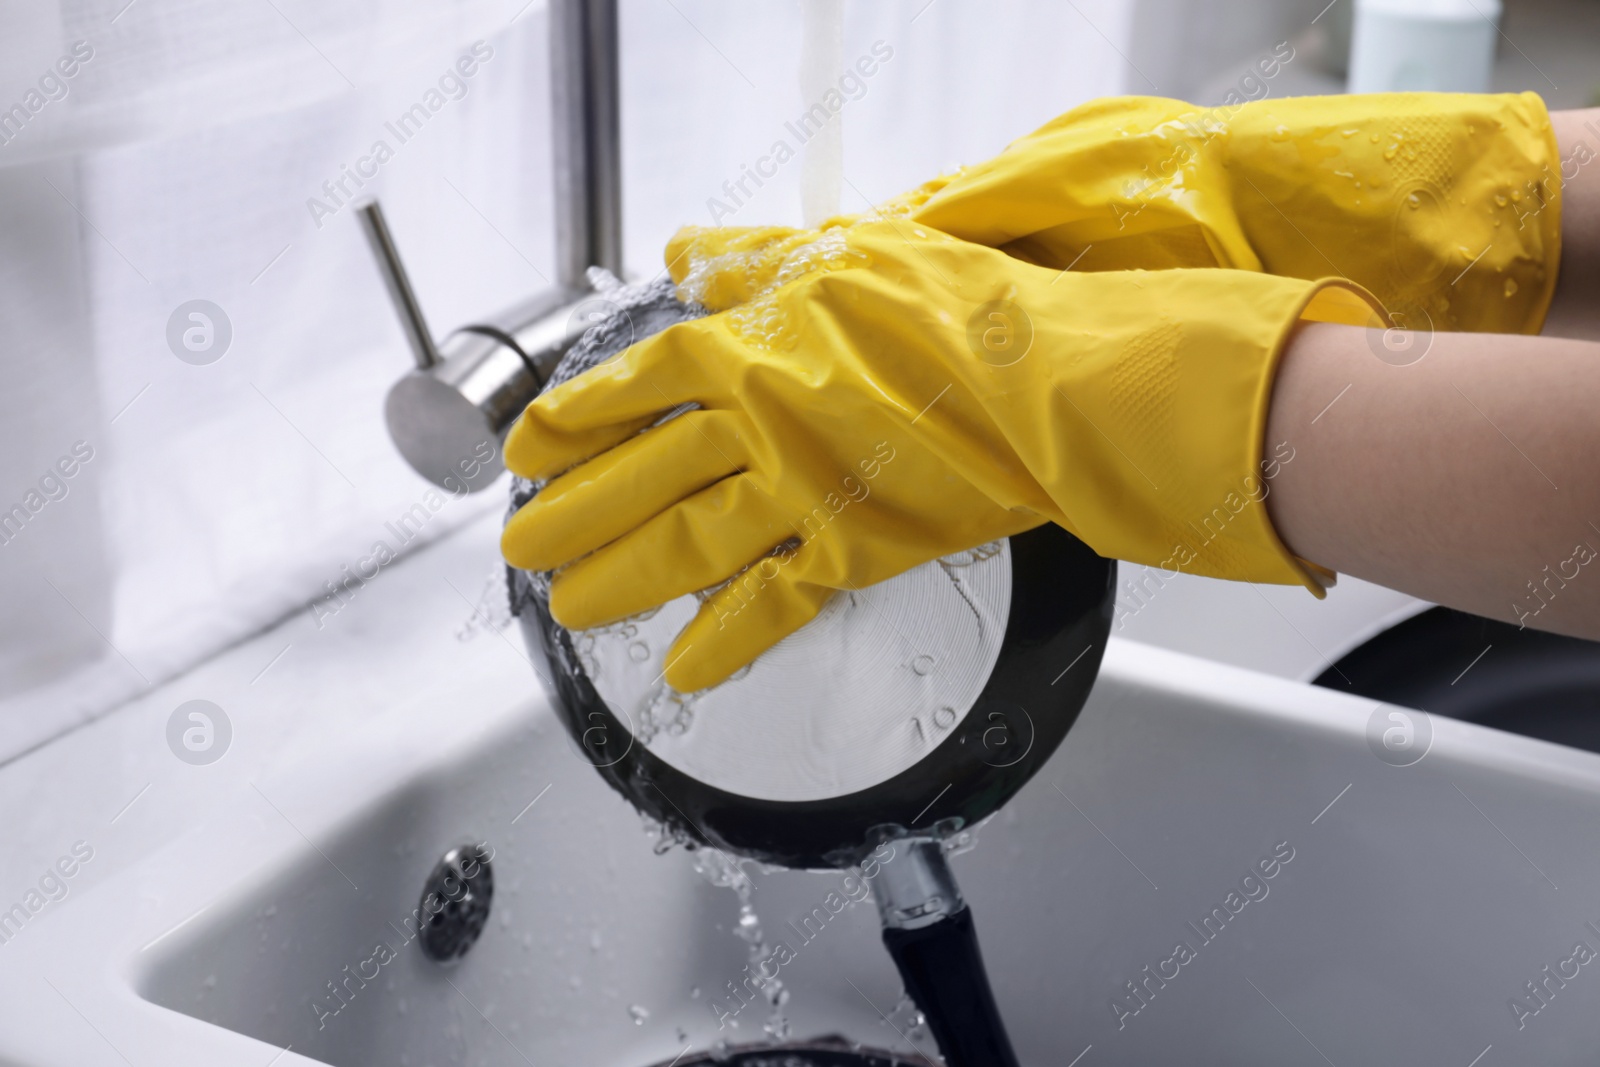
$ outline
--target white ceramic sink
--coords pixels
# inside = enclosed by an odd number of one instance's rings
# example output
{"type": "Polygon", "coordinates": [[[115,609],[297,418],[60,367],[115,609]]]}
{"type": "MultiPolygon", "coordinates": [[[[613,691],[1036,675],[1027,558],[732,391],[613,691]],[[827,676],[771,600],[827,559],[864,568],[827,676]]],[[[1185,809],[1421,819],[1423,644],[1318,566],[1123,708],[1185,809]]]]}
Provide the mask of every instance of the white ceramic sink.
{"type": "MultiPolygon", "coordinates": [[[[47,904],[0,947],[0,1064],[33,1067],[335,1064],[644,1067],[723,1040],[760,1039],[759,1004],[719,1033],[713,1004],[746,963],[733,892],[707,884],[681,850],[657,856],[638,819],[578,756],[540,697],[513,630],[455,638],[494,549],[491,521],[397,567],[373,587],[345,632],[316,634],[297,618],[129,708],[0,770],[0,805],[18,816],[4,832],[3,907],[80,838],[95,849],[63,900],[47,904]],[[470,840],[490,843],[497,884],[489,926],[470,955],[450,968],[431,963],[397,931],[418,905],[424,877],[445,849],[470,840]],[[235,748],[209,767],[183,765],[165,747],[164,724],[177,704],[200,695],[231,710],[235,748]],[[380,940],[399,951],[332,1016],[327,984],[368,965],[380,940]],[[257,673],[286,642],[293,650],[264,676],[257,673]]],[[[1600,758],[1456,722],[1412,720],[1432,746],[1419,763],[1369,743],[1370,703],[1283,679],[1115,639],[1090,705],[1052,762],[956,861],[1019,1055],[1029,1065],[1591,1063],[1600,1044],[1600,969],[1571,961],[1578,942],[1600,952],[1600,758]],[[1542,1004],[1524,983],[1546,981],[1542,1004]],[[1194,955],[1172,963],[1180,940],[1194,955]]],[[[758,872],[752,899],[769,933],[790,941],[788,1017],[796,1037],[840,1032],[868,1044],[906,1050],[898,981],[880,945],[870,901],[830,914],[807,943],[789,930],[840,886],[841,875],[758,872]]]]}

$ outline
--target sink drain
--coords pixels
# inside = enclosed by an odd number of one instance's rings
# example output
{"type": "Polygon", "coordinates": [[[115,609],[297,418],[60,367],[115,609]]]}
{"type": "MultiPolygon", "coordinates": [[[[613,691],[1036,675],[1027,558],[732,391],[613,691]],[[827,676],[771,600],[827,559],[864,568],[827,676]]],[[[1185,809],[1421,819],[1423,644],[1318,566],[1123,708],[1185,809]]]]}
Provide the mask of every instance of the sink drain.
{"type": "Polygon", "coordinates": [[[423,887],[419,912],[423,919],[419,939],[423,954],[437,962],[450,962],[460,959],[473,947],[487,923],[493,894],[492,851],[485,844],[466,844],[446,852],[430,873],[423,887]]]}

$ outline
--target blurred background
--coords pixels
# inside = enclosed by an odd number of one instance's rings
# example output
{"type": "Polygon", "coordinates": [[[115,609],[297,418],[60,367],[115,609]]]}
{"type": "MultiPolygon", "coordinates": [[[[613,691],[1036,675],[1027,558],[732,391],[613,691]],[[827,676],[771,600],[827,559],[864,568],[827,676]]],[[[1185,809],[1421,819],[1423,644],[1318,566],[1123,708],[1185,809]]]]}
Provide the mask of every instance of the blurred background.
{"type": "MultiPolygon", "coordinates": [[[[304,641],[358,620],[312,609],[380,540],[402,555],[505,503],[502,493],[440,498],[395,452],[382,421],[383,394],[409,364],[403,340],[350,203],[379,194],[429,320],[443,330],[521,300],[555,277],[547,13],[542,0],[360,0],[4,0],[0,11],[0,225],[0,327],[7,380],[0,401],[0,599],[0,762],[18,756],[285,616],[305,612],[304,641]],[[399,539],[389,525],[421,501],[428,517],[399,539]],[[185,348],[193,307],[205,308],[204,338],[185,348]]],[[[1345,90],[1351,77],[1388,78],[1393,88],[1431,88],[1428,61],[1391,55],[1384,70],[1350,71],[1356,0],[1015,0],[846,3],[842,58],[863,73],[838,112],[844,166],[838,206],[851,212],[992,153],[1055,115],[1096,96],[1139,92],[1209,104],[1345,90]]],[[[626,270],[642,280],[660,271],[662,244],[680,224],[800,222],[800,157],[757,182],[748,177],[810,105],[801,87],[799,3],[735,5],[704,0],[623,0],[620,16],[626,270]]],[[[1576,0],[1465,0],[1442,5],[1482,47],[1484,89],[1538,91],[1552,108],[1593,105],[1600,81],[1600,3],[1576,0]]],[[[495,597],[493,561],[485,560],[485,604],[495,597]]]]}

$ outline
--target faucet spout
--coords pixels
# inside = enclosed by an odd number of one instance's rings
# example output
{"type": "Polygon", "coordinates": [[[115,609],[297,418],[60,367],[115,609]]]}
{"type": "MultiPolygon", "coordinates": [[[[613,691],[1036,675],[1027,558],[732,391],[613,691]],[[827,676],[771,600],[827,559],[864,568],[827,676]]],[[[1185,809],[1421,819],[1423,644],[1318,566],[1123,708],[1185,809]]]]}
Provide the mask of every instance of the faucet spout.
{"type": "Polygon", "coordinates": [[[621,184],[617,0],[552,0],[550,29],[553,124],[554,186],[558,283],[569,288],[583,288],[588,267],[600,266],[621,277],[621,184]]]}

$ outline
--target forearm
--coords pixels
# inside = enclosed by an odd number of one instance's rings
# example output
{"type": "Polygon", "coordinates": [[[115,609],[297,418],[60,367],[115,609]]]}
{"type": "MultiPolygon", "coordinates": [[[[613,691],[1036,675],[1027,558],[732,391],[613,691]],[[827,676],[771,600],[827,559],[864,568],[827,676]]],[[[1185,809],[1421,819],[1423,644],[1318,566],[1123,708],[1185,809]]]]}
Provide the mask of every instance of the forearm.
{"type": "Polygon", "coordinates": [[[1302,558],[1421,598],[1515,624],[1600,639],[1600,371],[1600,343],[1492,334],[1437,333],[1421,361],[1399,368],[1374,357],[1379,335],[1354,327],[1312,324],[1297,330],[1276,379],[1266,440],[1290,442],[1296,454],[1273,481],[1266,504],[1284,542],[1302,558]]]}
{"type": "Polygon", "coordinates": [[[1560,148],[1561,224],[1562,247],[1556,293],[1542,332],[1548,336],[1600,340],[1600,228],[1600,108],[1553,112],[1550,119],[1560,148]]]}

